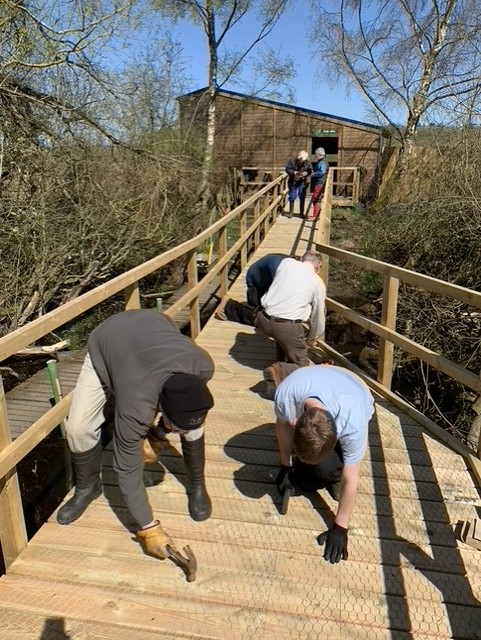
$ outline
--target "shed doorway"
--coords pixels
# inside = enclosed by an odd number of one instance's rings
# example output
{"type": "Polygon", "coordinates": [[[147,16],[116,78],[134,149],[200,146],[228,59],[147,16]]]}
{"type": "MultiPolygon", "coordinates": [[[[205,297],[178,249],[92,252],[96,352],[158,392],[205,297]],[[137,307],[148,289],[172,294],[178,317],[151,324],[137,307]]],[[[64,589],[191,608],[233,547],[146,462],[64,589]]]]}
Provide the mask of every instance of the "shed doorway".
{"type": "MultiPolygon", "coordinates": [[[[326,159],[330,167],[338,167],[338,160],[339,138],[336,131],[329,135],[326,131],[323,136],[311,136],[311,155],[313,163],[315,162],[315,150],[319,147],[324,148],[326,155],[326,159]]],[[[336,185],[333,186],[333,195],[336,195],[336,185]]]]}

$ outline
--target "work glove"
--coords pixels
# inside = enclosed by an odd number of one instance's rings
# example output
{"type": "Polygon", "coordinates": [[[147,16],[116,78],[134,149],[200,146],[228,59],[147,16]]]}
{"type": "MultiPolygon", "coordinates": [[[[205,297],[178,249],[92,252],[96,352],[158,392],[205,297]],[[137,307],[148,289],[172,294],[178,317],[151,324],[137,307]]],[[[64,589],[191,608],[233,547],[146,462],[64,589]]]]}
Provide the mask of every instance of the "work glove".
{"type": "Polygon", "coordinates": [[[285,494],[287,489],[293,495],[295,488],[291,481],[290,476],[291,467],[286,465],[281,465],[280,469],[276,478],[276,483],[278,490],[281,495],[285,494]]]}
{"type": "Polygon", "coordinates": [[[348,529],[334,523],[334,525],[327,531],[319,535],[317,539],[318,544],[322,546],[325,542],[324,559],[332,564],[340,562],[341,559],[346,560],[348,559],[348,551],[347,547],[348,539],[348,529]]]}
{"type": "Polygon", "coordinates": [[[163,423],[161,418],[160,426],[150,427],[148,432],[145,438],[143,438],[141,443],[142,457],[145,464],[152,464],[158,461],[161,453],[165,438],[165,434],[161,426],[163,423]]]}
{"type": "Polygon", "coordinates": [[[154,525],[136,532],[136,535],[140,542],[145,553],[160,559],[165,559],[170,555],[166,548],[168,544],[175,549],[173,541],[163,530],[158,520],[156,520],[154,525]]]}

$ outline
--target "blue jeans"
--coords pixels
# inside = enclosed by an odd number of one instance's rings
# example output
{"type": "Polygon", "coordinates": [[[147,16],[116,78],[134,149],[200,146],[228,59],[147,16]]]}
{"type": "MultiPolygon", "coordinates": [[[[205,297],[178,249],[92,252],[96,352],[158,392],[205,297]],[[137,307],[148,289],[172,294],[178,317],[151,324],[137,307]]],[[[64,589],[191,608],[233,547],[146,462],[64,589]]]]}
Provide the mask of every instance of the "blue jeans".
{"type": "Polygon", "coordinates": [[[289,193],[288,198],[289,202],[294,202],[298,197],[301,201],[305,201],[306,187],[305,182],[301,181],[299,182],[293,183],[289,185],[289,193]]]}

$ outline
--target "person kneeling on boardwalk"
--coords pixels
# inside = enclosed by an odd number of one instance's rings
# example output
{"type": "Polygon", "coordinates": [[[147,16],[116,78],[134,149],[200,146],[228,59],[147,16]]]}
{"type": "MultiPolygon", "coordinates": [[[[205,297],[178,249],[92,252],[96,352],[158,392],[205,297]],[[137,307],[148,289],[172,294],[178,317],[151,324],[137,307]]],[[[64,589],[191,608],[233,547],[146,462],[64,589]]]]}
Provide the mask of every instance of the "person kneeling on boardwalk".
{"type": "Polygon", "coordinates": [[[225,302],[218,307],[214,315],[216,319],[224,321],[232,321],[251,326],[255,326],[255,319],[260,306],[260,300],[270,288],[280,263],[289,256],[285,254],[267,254],[253,263],[248,269],[246,275],[247,299],[247,305],[236,300],[228,298],[225,302]]]}
{"type": "Polygon", "coordinates": [[[154,443],[164,433],[176,433],[180,435],[184,460],[191,486],[188,503],[190,515],[196,522],[209,518],[212,509],[204,478],[205,456],[203,423],[214,402],[206,383],[213,377],[214,364],[210,356],[189,338],[181,334],[175,324],[168,317],[149,310],[128,310],[112,316],[100,324],[90,335],[87,345],[87,353],[74,392],[66,428],[75,480],[74,496],[58,510],[57,521],[65,526],[79,518],[90,503],[101,494],[101,427],[104,421],[104,408],[110,393],[116,402],[113,435],[113,466],[118,476],[119,485],[130,514],[138,526],[137,536],[146,552],[159,558],[166,558],[166,545],[172,545],[172,541],[153,516],[143,481],[143,451],[146,437],[154,443]]]}
{"type": "Polygon", "coordinates": [[[269,291],[261,298],[262,310],[256,315],[256,326],[266,335],[274,339],[276,344],[276,359],[278,363],[293,363],[299,366],[308,366],[310,362],[308,352],[317,338],[323,336],[325,327],[325,309],[326,287],[318,273],[321,262],[321,253],[310,249],[302,257],[300,261],[290,258],[284,259],[279,266],[269,291]]]}
{"type": "Polygon", "coordinates": [[[305,491],[311,491],[325,488],[334,500],[338,501],[337,513],[330,529],[318,536],[318,544],[325,544],[324,558],[332,564],[348,558],[348,528],[357,493],[361,463],[367,447],[368,424],[373,412],[373,399],[369,389],[362,379],[346,369],[328,364],[297,368],[280,382],[275,392],[276,432],[280,456],[280,469],[276,479],[277,486],[281,494],[294,491],[295,487],[305,491]],[[293,463],[292,454],[294,449],[297,455],[293,463]]]}

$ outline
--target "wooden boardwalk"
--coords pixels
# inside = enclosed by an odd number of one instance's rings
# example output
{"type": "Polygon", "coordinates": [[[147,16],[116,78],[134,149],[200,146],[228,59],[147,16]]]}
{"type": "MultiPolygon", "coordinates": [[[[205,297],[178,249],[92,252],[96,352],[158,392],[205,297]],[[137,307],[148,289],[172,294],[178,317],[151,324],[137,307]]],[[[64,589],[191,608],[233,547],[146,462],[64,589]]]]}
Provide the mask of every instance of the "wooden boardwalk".
{"type": "MultiPolygon", "coordinates": [[[[176,565],[145,556],[129,531],[130,523],[112,471],[110,449],[104,451],[103,470],[104,492],[77,522],[62,528],[52,516],[0,580],[0,640],[160,640],[168,639],[323,640],[363,639],[428,640],[481,638],[481,553],[457,541],[455,533],[457,522],[479,516],[481,500],[463,459],[385,401],[377,397],[375,414],[370,424],[369,445],[362,469],[359,493],[350,527],[349,561],[335,565],[325,564],[315,538],[332,520],[335,504],[325,491],[293,498],[287,515],[281,516],[274,481],[277,459],[272,401],[266,397],[261,370],[274,360],[275,346],[250,327],[210,319],[197,341],[211,353],[217,365],[211,386],[216,403],[207,423],[207,483],[213,502],[213,515],[207,522],[195,523],[186,515],[185,474],[178,439],[172,437],[162,456],[162,463],[145,469],[145,482],[156,515],[180,547],[190,543],[198,559],[198,579],[190,584],[176,565]]],[[[273,251],[303,253],[308,246],[312,224],[280,218],[255,257],[273,251]]],[[[243,276],[232,289],[233,298],[244,298],[243,276]]]]}

